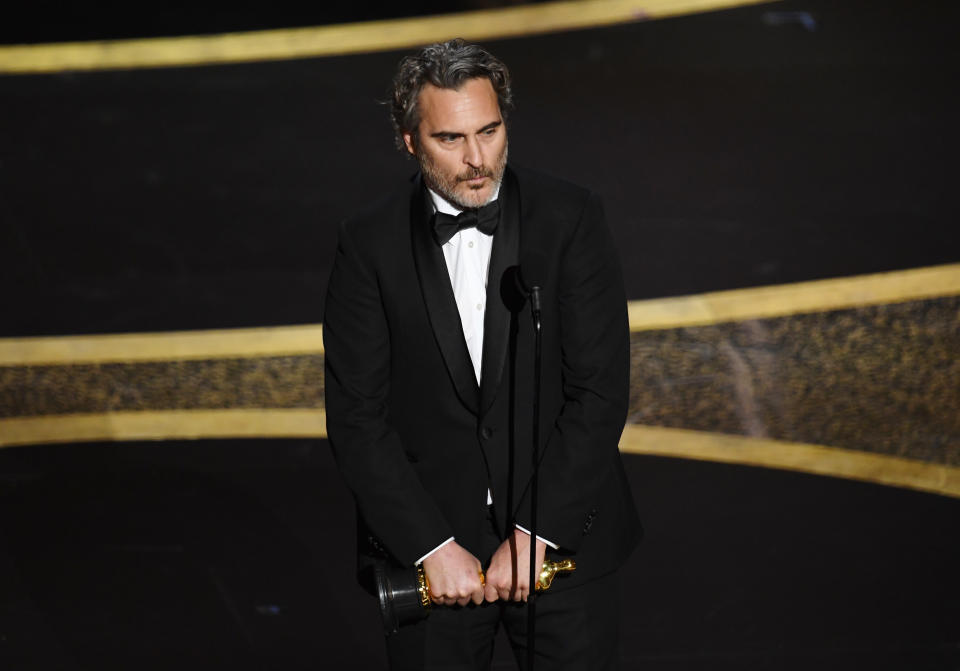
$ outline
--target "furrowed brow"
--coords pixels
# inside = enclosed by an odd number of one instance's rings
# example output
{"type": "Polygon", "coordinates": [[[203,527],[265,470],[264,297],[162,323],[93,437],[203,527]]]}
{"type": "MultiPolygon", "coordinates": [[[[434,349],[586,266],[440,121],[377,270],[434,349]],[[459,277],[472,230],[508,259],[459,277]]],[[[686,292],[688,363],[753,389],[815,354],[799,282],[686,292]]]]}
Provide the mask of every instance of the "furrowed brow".
{"type": "MultiPolygon", "coordinates": [[[[439,130],[430,134],[430,137],[439,138],[456,138],[465,137],[465,133],[460,132],[439,130]]],[[[481,128],[477,132],[478,134],[502,126],[502,120],[498,120],[489,123],[481,128]]]]}

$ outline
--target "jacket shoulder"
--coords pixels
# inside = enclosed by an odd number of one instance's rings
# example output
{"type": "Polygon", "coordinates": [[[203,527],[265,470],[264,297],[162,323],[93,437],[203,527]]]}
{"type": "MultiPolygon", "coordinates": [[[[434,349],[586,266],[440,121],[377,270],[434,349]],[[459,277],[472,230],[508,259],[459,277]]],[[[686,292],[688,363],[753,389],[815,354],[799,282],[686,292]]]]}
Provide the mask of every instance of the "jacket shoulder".
{"type": "Polygon", "coordinates": [[[556,198],[563,202],[582,203],[591,197],[591,191],[587,188],[561,178],[528,168],[510,165],[510,169],[516,174],[520,187],[520,193],[525,196],[534,196],[556,198]]]}
{"type": "Polygon", "coordinates": [[[355,240],[372,240],[381,238],[386,235],[394,235],[407,230],[410,216],[411,199],[414,187],[409,183],[395,189],[378,199],[364,206],[341,223],[341,235],[345,233],[355,240]]]}
{"type": "Polygon", "coordinates": [[[556,223],[565,222],[573,226],[592,202],[599,203],[599,197],[592,191],[575,183],[530,169],[510,166],[516,177],[522,203],[525,211],[548,215],[556,223]]]}

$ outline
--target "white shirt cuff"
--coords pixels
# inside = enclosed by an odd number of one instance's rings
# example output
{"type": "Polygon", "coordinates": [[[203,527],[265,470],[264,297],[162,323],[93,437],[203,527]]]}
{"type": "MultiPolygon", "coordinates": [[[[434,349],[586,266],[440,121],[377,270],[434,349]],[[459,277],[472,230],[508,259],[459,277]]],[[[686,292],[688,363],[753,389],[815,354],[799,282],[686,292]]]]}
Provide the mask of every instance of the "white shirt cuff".
{"type": "MultiPolygon", "coordinates": [[[[538,535],[536,538],[544,543],[551,548],[555,550],[559,550],[559,546],[556,544],[538,535]]],[[[516,528],[530,536],[530,531],[518,524],[515,524],[516,528]]]]}
{"type": "Polygon", "coordinates": [[[434,553],[442,547],[454,540],[454,537],[451,537],[446,540],[431,550],[416,561],[414,565],[419,566],[423,561],[434,553]]]}

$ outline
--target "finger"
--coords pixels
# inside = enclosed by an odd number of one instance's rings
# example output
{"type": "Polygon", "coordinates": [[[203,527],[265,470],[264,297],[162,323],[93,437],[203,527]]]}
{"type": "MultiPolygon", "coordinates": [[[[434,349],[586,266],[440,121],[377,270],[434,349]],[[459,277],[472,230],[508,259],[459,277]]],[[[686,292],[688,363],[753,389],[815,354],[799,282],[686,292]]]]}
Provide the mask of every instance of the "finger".
{"type": "Polygon", "coordinates": [[[465,596],[467,597],[461,597],[456,600],[456,604],[459,606],[463,607],[467,605],[471,601],[471,597],[469,596],[465,596]]]}
{"type": "Polygon", "coordinates": [[[484,602],[485,598],[485,587],[477,590],[473,593],[471,601],[476,605],[480,605],[484,602]]]}

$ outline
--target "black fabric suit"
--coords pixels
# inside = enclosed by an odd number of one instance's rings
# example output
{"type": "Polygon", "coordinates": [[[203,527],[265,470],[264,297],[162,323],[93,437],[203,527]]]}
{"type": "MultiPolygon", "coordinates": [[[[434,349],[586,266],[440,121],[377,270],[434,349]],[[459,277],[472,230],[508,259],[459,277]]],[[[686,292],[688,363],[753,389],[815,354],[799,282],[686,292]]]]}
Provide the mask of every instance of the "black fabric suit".
{"type": "Polygon", "coordinates": [[[486,497],[490,488],[496,525],[502,537],[516,522],[529,529],[529,505],[526,494],[530,472],[533,341],[531,320],[514,287],[513,274],[523,251],[535,249],[547,259],[543,287],[542,461],[540,470],[538,534],[562,546],[558,554],[576,557],[577,572],[557,580],[551,590],[564,590],[615,570],[639,541],[640,527],[617,447],[627,411],[629,360],[626,304],[617,257],[598,198],[582,188],[529,171],[508,167],[501,189],[501,221],[494,237],[488,279],[481,385],[477,385],[441,249],[430,235],[432,208],[419,176],[401,191],[343,224],[328,292],[324,322],[327,429],[338,464],[355,496],[362,525],[360,559],[382,547],[399,563],[408,566],[450,536],[484,562],[480,547],[488,523],[486,497]]]}

